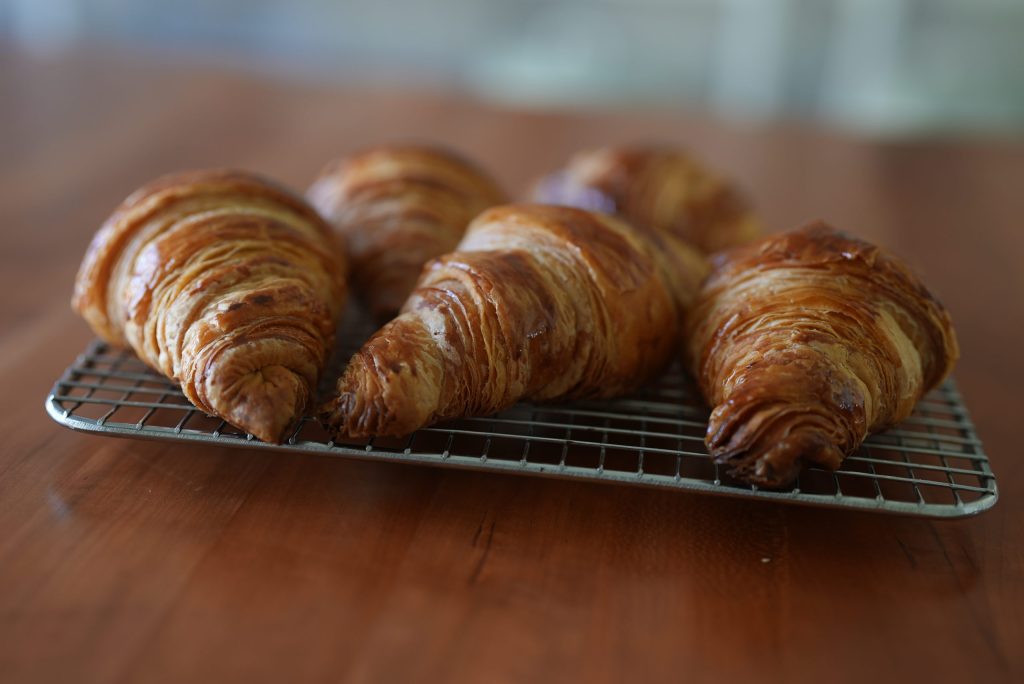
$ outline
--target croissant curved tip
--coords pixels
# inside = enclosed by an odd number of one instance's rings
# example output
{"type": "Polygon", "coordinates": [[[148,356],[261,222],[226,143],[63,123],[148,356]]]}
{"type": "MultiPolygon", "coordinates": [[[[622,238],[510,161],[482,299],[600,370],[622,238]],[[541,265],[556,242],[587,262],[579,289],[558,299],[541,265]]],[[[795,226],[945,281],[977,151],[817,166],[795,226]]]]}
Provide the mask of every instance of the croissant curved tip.
{"type": "Polygon", "coordinates": [[[352,392],[343,392],[326,401],[318,409],[317,416],[321,425],[333,435],[337,437],[362,438],[372,436],[373,432],[364,432],[351,419],[357,412],[357,398],[352,392]]]}
{"type": "Polygon", "coordinates": [[[737,452],[729,452],[712,448],[712,454],[716,461],[727,466],[729,475],[754,485],[770,488],[781,488],[792,484],[806,464],[815,464],[835,471],[841,464],[845,454],[825,434],[816,430],[805,430],[789,434],[767,449],[759,445],[737,452]]]}
{"type": "Polygon", "coordinates": [[[376,390],[358,389],[350,391],[342,391],[323,404],[318,411],[318,418],[326,430],[336,437],[340,438],[361,439],[375,436],[402,437],[414,432],[428,421],[427,417],[421,415],[418,407],[411,405],[396,410],[390,405],[401,400],[391,399],[381,395],[369,396],[376,390]]]}
{"type": "Polygon", "coordinates": [[[212,407],[230,423],[266,442],[280,443],[299,419],[304,411],[309,395],[306,379],[286,367],[275,365],[255,370],[241,377],[232,389],[230,397],[225,396],[222,401],[214,402],[212,407]]]}

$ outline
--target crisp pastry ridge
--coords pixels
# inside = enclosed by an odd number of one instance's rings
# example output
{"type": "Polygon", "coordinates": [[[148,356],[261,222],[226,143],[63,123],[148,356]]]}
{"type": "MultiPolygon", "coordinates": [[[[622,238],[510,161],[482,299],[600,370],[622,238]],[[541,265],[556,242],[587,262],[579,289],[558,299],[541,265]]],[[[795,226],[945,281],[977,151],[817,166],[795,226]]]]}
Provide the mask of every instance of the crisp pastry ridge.
{"type": "Polygon", "coordinates": [[[104,341],[133,350],[144,363],[181,384],[182,391],[195,406],[267,441],[279,441],[314,399],[318,378],[332,350],[335,326],[345,299],[345,257],[330,228],[303,199],[272,182],[246,172],[231,170],[202,170],[164,176],[132,193],[114,212],[94,236],[76,278],[72,306],[104,341]]]}
{"type": "Polygon", "coordinates": [[[674,234],[708,253],[745,243],[758,237],[762,230],[745,197],[735,185],[712,172],[687,152],[668,146],[622,146],[599,148],[578,153],[571,158],[564,168],[542,179],[534,186],[532,197],[534,201],[572,206],[616,214],[631,222],[674,234]]]}
{"type": "Polygon", "coordinates": [[[682,319],[680,308],[689,305],[707,268],[700,254],[668,235],[661,244],[688,256],[675,257],[659,248],[642,232],[613,217],[561,206],[509,205],[489,209],[475,219],[456,250],[429,263],[399,316],[384,326],[353,357],[337,385],[337,393],[320,411],[326,427],[340,437],[401,436],[442,419],[494,413],[522,400],[547,401],[586,397],[609,397],[627,392],[649,380],[677,355],[682,319]],[[698,272],[686,277],[669,274],[671,267],[688,260],[698,272]]]}
{"type": "Polygon", "coordinates": [[[344,238],[348,245],[354,290],[377,320],[387,320],[394,316],[415,285],[423,265],[431,259],[450,251],[457,245],[470,221],[483,209],[506,202],[504,194],[493,179],[477,166],[451,151],[437,147],[407,144],[374,147],[331,162],[308,189],[307,198],[344,238]]]}
{"type": "Polygon", "coordinates": [[[846,235],[819,221],[796,231],[775,235],[718,255],[687,320],[689,363],[712,412],[705,441],[713,457],[728,466],[732,476],[758,485],[783,486],[793,481],[805,463],[834,469],[870,435],[908,417],[921,397],[947,377],[960,353],[949,313],[900,259],[869,243],[846,235]]]}

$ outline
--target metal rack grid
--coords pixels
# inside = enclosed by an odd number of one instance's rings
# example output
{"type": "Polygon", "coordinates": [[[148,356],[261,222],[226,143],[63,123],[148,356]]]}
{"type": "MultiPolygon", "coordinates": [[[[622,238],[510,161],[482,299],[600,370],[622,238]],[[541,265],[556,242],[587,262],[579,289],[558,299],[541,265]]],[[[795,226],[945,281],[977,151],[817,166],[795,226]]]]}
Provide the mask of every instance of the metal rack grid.
{"type": "MultiPolygon", "coordinates": [[[[282,446],[264,443],[193,407],[173,382],[149,369],[133,355],[95,340],[63,374],[45,403],[51,418],[70,429],[116,436],[310,453],[647,486],[802,504],[944,518],[966,517],[990,508],[997,499],[996,480],[959,393],[951,381],[927,396],[903,424],[873,437],[836,472],[807,468],[791,489],[763,490],[731,479],[707,454],[703,441],[708,413],[689,380],[678,369],[667,374],[661,381],[627,398],[556,405],[524,403],[493,416],[461,419],[421,430],[406,438],[333,441],[314,418],[305,417],[282,446]]],[[[355,346],[350,344],[339,353],[343,361],[355,346]]]]}

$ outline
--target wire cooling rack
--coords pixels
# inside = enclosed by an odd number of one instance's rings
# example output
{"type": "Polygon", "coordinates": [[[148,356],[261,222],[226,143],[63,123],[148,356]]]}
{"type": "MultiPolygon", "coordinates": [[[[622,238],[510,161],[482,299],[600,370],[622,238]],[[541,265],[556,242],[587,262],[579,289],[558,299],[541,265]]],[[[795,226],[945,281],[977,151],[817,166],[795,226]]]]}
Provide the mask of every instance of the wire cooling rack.
{"type": "MultiPolygon", "coordinates": [[[[951,381],[927,396],[905,423],[871,438],[835,472],[808,468],[790,489],[763,490],[731,479],[708,455],[703,442],[708,413],[690,381],[678,370],[671,371],[657,383],[627,398],[556,405],[523,403],[493,416],[461,419],[421,430],[406,438],[334,441],[312,417],[304,418],[283,445],[266,444],[191,406],[176,384],[154,372],[132,355],[95,340],[63,374],[45,403],[51,418],[70,429],[116,436],[311,453],[637,485],[803,504],[945,518],[969,516],[990,508],[997,500],[996,480],[959,393],[951,381]]],[[[338,354],[342,362],[366,335],[365,323],[338,354]]]]}

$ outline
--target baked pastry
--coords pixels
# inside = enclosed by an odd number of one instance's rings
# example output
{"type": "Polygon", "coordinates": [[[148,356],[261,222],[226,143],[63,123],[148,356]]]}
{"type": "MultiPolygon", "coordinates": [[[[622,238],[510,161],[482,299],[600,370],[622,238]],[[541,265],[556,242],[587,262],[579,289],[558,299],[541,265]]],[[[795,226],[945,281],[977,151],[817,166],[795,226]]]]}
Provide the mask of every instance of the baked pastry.
{"type": "Polygon", "coordinates": [[[562,170],[546,177],[534,186],[533,199],[538,202],[564,205],[617,214],[631,222],[675,234],[708,253],[750,241],[760,235],[760,227],[747,202],[735,186],[714,174],[683,151],[667,147],[606,147],[576,154],[562,170]]]}
{"type": "Polygon", "coordinates": [[[375,319],[386,320],[393,317],[415,285],[424,263],[455,248],[471,220],[484,209],[505,201],[502,191],[483,171],[452,153],[436,148],[406,145],[378,147],[332,162],[306,192],[308,199],[346,240],[351,262],[353,288],[375,319]]]}
{"type": "Polygon", "coordinates": [[[733,476],[754,484],[776,487],[791,483],[805,463],[834,469],[871,434],[909,417],[917,401],[950,373],[959,352],[949,313],[899,259],[866,242],[849,237],[820,222],[793,232],[772,236],[717,256],[689,317],[688,338],[693,372],[712,411],[706,437],[708,450],[733,476]]]}
{"type": "Polygon", "coordinates": [[[330,228],[303,199],[264,179],[240,171],[214,170],[169,175],[143,187],[124,200],[95,236],[78,273],[72,305],[107,343],[130,347],[145,363],[178,382],[191,403],[266,441],[279,442],[314,398],[318,378],[332,350],[335,325],[345,298],[344,256],[330,228]]]}
{"type": "MultiPolygon", "coordinates": [[[[677,354],[682,321],[677,290],[683,281],[669,278],[669,263],[644,234],[614,217],[571,208],[536,205],[514,205],[491,208],[475,219],[455,252],[434,260],[427,266],[399,316],[383,327],[353,356],[337,386],[338,394],[321,409],[325,426],[341,437],[402,436],[441,419],[491,414],[524,399],[543,401],[584,397],[606,397],[626,393],[653,377],[677,354]]],[[[694,291],[702,273],[691,280],[694,291]]]]}

